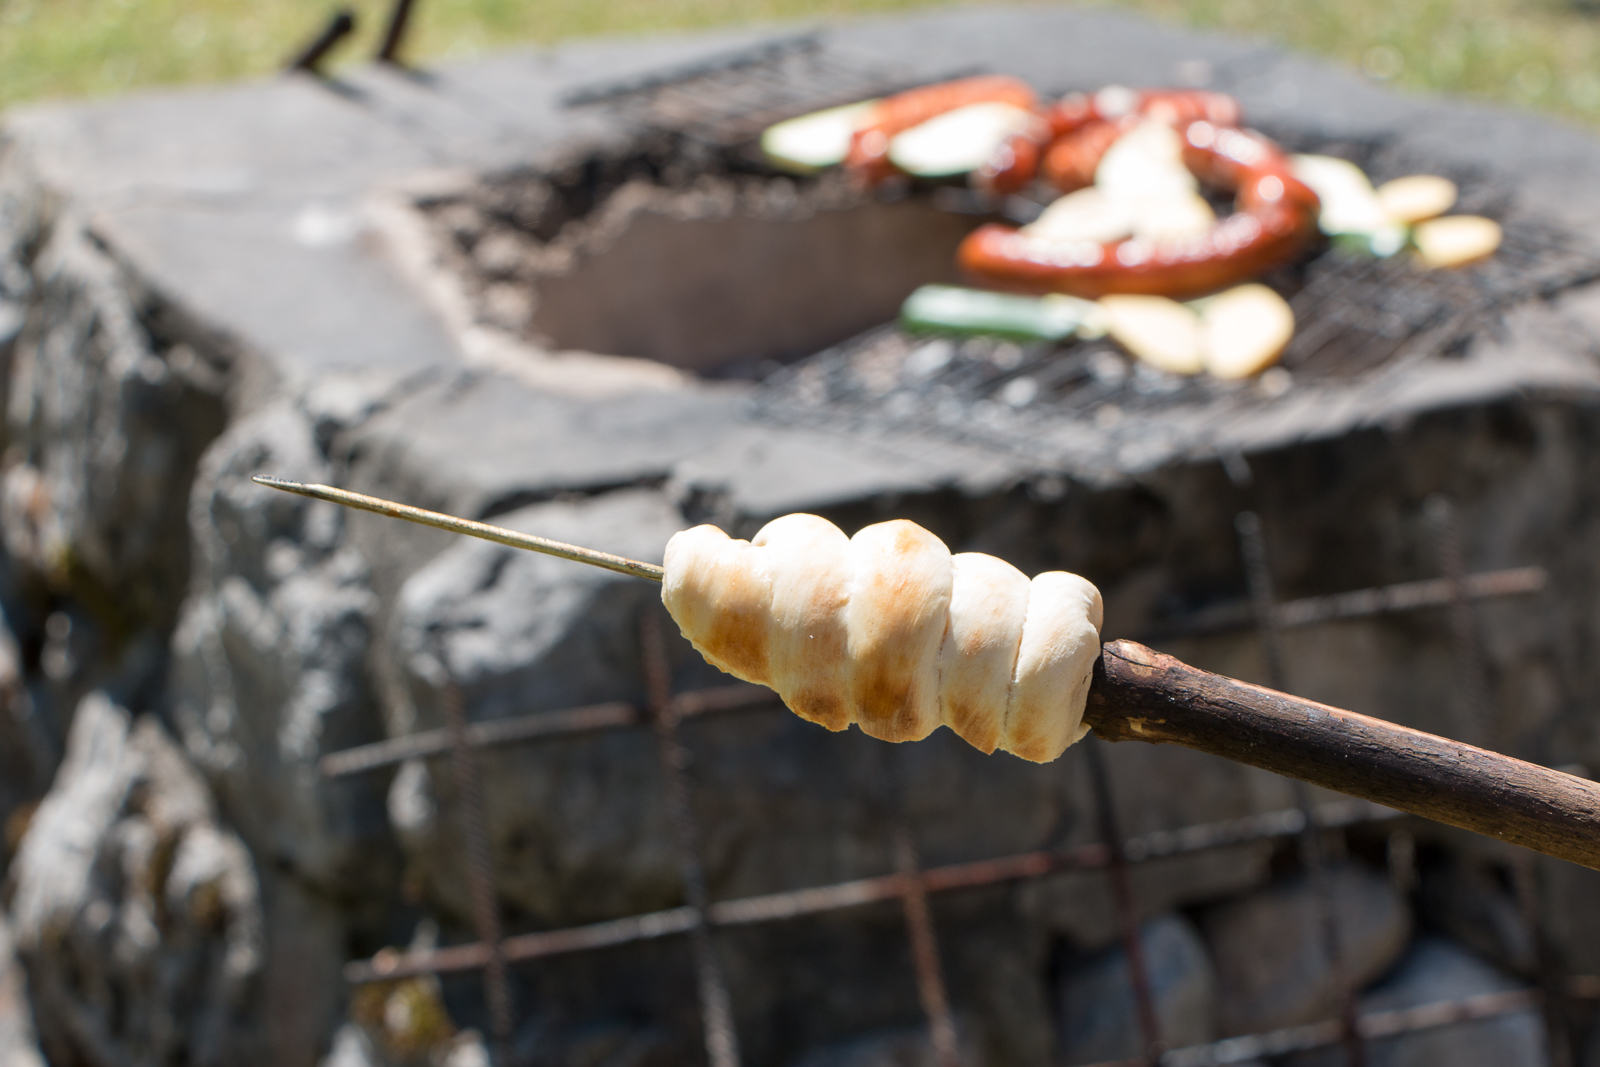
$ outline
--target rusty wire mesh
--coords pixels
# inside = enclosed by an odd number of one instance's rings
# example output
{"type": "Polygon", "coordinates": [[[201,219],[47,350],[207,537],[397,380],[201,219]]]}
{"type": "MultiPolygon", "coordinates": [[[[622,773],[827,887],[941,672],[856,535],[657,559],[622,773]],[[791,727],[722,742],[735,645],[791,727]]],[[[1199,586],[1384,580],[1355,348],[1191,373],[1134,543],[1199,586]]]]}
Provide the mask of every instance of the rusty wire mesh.
{"type": "MultiPolygon", "coordinates": [[[[491,999],[507,1004],[500,968],[515,963],[689,934],[694,950],[708,1059],[715,1067],[734,1067],[739,1061],[732,999],[717,962],[714,932],[720,927],[784,921],[891,900],[901,900],[907,923],[909,954],[939,1067],[956,1067],[958,1056],[950,1000],[943,978],[929,894],[1031,880],[1069,871],[1104,871],[1111,881],[1146,1053],[1130,1063],[1187,1065],[1239,1063],[1260,1054],[1344,1043],[1351,1063],[1360,1063],[1362,1041],[1479,1019],[1543,1004],[1550,1006],[1552,1048],[1559,1042],[1560,1001],[1575,989],[1554,971],[1543,972],[1539,990],[1358,1017],[1347,991],[1341,1020],[1168,1051],[1162,1043],[1151,984],[1142,960],[1137,909],[1127,878],[1128,865],[1259,841],[1300,839],[1314,869],[1319,834],[1401,818],[1401,813],[1356,800],[1312,807],[1303,795],[1295,808],[1240,819],[1122,838],[1107,770],[1094,750],[1091,763],[1100,840],[1091,844],[924,869],[916,857],[913,828],[892,797],[895,871],[879,876],[740,899],[712,901],[696,854],[700,833],[687,800],[688,770],[676,724],[686,715],[775,707],[776,697],[760,687],[741,685],[673,695],[665,671],[660,620],[653,611],[642,619],[641,654],[650,694],[646,706],[611,704],[524,716],[472,733],[459,710],[452,711],[449,730],[382,742],[329,756],[322,769],[329,777],[372,772],[405,759],[450,756],[459,774],[471,774],[470,749],[527,744],[598,730],[655,727],[688,900],[681,907],[571,928],[500,936],[496,919],[479,914],[477,942],[409,952],[389,950],[346,966],[346,978],[356,985],[424,974],[485,970],[491,999]]],[[[1543,581],[1512,583],[1504,590],[1462,571],[1447,549],[1444,553],[1446,595],[1418,599],[1372,589],[1337,616],[1370,615],[1442,603],[1456,604],[1452,634],[1459,642],[1471,634],[1459,615],[1473,593],[1506,595],[1540,589],[1543,581]]],[[[1272,603],[1261,531],[1250,537],[1244,523],[1240,549],[1252,564],[1255,616],[1268,643],[1285,606],[1272,603]]],[[[484,884],[492,875],[486,848],[473,855],[473,881],[484,884]]],[[[482,830],[482,804],[462,813],[482,830]]],[[[1337,930],[1324,931],[1336,955],[1337,930]]]]}

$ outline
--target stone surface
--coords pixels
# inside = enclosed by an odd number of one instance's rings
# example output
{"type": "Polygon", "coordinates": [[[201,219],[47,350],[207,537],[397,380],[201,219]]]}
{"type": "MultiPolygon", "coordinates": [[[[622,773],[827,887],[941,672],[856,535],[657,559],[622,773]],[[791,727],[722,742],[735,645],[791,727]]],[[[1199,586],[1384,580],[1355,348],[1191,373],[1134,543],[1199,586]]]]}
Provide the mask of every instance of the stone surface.
{"type": "Polygon", "coordinates": [[[394,879],[380,785],[369,779],[326,783],[316,767],[319,757],[370,736],[379,720],[366,673],[374,602],[363,557],[344,543],[344,509],[256,486],[247,479],[256,472],[320,482],[334,476],[317,440],[315,420],[302,407],[280,403],[238,423],[211,449],[197,479],[190,511],[191,538],[196,550],[194,585],[174,638],[170,714],[192,756],[215,785],[225,810],[258,855],[272,857],[274,868],[334,894],[382,896],[394,879]]]}
{"type": "MultiPolygon", "coordinates": [[[[1060,1017],[1060,1053],[1064,1064],[1085,1064],[1140,1057],[1144,1045],[1127,955],[1120,945],[1071,963],[1057,981],[1056,995],[1060,1017]]],[[[1162,1041],[1174,1048],[1207,1042],[1216,1038],[1217,980],[1205,946],[1194,926],[1177,915],[1169,914],[1144,923],[1139,932],[1162,1041]]]]}
{"type": "MultiPolygon", "coordinates": [[[[1543,1022],[1537,1008],[1526,1008],[1489,1019],[1418,1031],[1368,1043],[1368,1062],[1374,1067],[1431,1067],[1442,1064],[1476,1067],[1543,1067],[1548,1061],[1543,1022]]],[[[1522,984],[1458,945],[1438,937],[1419,938],[1389,975],[1360,998],[1362,1013],[1397,1010],[1521,988],[1522,984]]],[[[1291,1067],[1329,1067],[1344,1062],[1342,1051],[1325,1050],[1288,1057],[1291,1067]]]]}
{"type": "Polygon", "coordinates": [[[200,454],[223,427],[222,372],[194,342],[195,325],[144,300],[143,284],[86,234],[82,220],[68,216],[55,221],[30,269],[42,282],[33,296],[35,313],[19,339],[10,370],[7,415],[8,461],[4,475],[0,527],[12,565],[77,601],[70,626],[87,629],[52,673],[60,683],[115,686],[123,699],[148,699],[178,601],[172,592],[183,587],[189,575],[189,542],[181,517],[200,454]]]}
{"type": "Polygon", "coordinates": [[[527,279],[512,276],[537,295],[526,328],[556,347],[647,358],[701,372],[717,371],[730,362],[792,361],[893,318],[907,295],[922,283],[956,284],[955,249],[978,220],[935,210],[925,202],[874,203],[869,199],[823,194],[815,204],[786,185],[755,181],[752,189],[734,185],[665,193],[646,182],[631,183],[611,198],[590,224],[596,231],[572,250],[563,269],[527,279]],[[850,263],[872,263],[870,272],[839,269],[850,263]],[[686,307],[700,307],[702,314],[682,316],[686,307]]]}
{"type": "Polygon", "coordinates": [[[376,602],[363,556],[346,542],[344,509],[265,489],[247,481],[256,472],[313,480],[337,480],[326,451],[340,428],[382,405],[382,386],[330,382],[298,403],[274,403],[239,421],[210,449],[197,478],[189,513],[196,562],[193,583],[173,640],[167,711],[189,753],[216,792],[218,806],[259,860],[269,921],[262,996],[283,1025],[276,1029],[275,1063],[310,1063],[324,1045],[348,995],[339,973],[349,939],[375,936],[393,905],[400,867],[379,777],[328,782],[318,771],[319,758],[371,736],[378,728],[377,699],[369,668],[376,602]]]}
{"type": "Polygon", "coordinates": [[[45,794],[60,758],[63,738],[57,732],[58,723],[43,714],[27,684],[20,647],[9,629],[0,623],[0,872],[9,864],[37,802],[45,794]]]}
{"type": "MultiPolygon", "coordinates": [[[[392,733],[443,725],[439,688],[446,677],[459,688],[473,718],[490,718],[639,697],[636,617],[659,596],[656,586],[601,570],[481,542],[461,542],[418,571],[402,589],[384,654],[406,687],[388,709],[392,733]]],[[[654,743],[647,734],[629,732],[484,753],[482,762],[500,890],[509,903],[548,923],[600,917],[663,903],[676,892],[676,875],[660,810],[636,802],[655,780],[654,743]]],[[[444,763],[431,763],[402,772],[391,787],[390,804],[414,874],[460,918],[467,914],[453,782],[444,763]]],[[[606,544],[619,554],[654,555],[682,522],[658,494],[628,491],[567,504],[536,505],[498,517],[499,523],[574,543],[606,544]]]]}
{"type": "MultiPolygon", "coordinates": [[[[938,1062],[928,1028],[924,1026],[879,1033],[808,1052],[794,1061],[794,1067],[937,1067],[938,1062]]],[[[962,1064],[983,1067],[982,1050],[971,1041],[969,1029],[957,1022],[957,1041],[958,1055],[962,1064]]]]}
{"type": "Polygon", "coordinates": [[[1600,1063],[1600,1027],[1591,1025],[1576,1053],[1576,1061],[1577,1067],[1594,1067],[1600,1063]]]}
{"type": "Polygon", "coordinates": [[[1452,856],[1422,868],[1417,908],[1419,924],[1469,948],[1504,971],[1529,976],[1537,969],[1537,947],[1511,881],[1512,872],[1470,856],[1452,856]]]}
{"type": "Polygon", "coordinates": [[[14,954],[9,923],[0,915],[0,1061],[11,1067],[46,1067],[34,1031],[31,1006],[28,999],[26,978],[14,954]]]}
{"type": "MultiPolygon", "coordinates": [[[[489,1051],[481,1035],[474,1030],[452,1035],[434,1048],[418,1050],[409,1054],[386,1053],[380,1042],[375,1041],[362,1026],[352,1023],[344,1023],[335,1032],[328,1054],[319,1062],[319,1067],[492,1067],[489,1051]]],[[[623,1059],[623,1063],[631,1064],[638,1061],[623,1059]]]]}
{"type": "MultiPolygon", "coordinates": [[[[1301,875],[1200,911],[1199,922],[1216,965],[1218,1017],[1222,1035],[1246,1034],[1300,1025],[1335,1017],[1337,1010],[1322,932],[1322,906],[1306,877],[1301,875]]],[[[1382,875],[1354,865],[1331,868],[1327,874],[1339,932],[1341,960],[1351,983],[1358,988],[1382,974],[1398,959],[1410,938],[1412,919],[1407,906],[1382,875]]]]}
{"type": "Polygon", "coordinates": [[[1600,970],[1600,917],[1584,903],[1593,900],[1600,891],[1600,873],[1570,864],[1551,862],[1538,865],[1543,884],[1542,913],[1549,940],[1562,963],[1572,973],[1590,974],[1600,970]]]}
{"type": "Polygon", "coordinates": [[[86,697],[76,713],[65,760],[24,841],[13,871],[15,891],[11,904],[18,953],[26,966],[42,1043],[52,1061],[109,1067],[129,1062],[177,1062],[197,1064],[266,1064],[273,1041],[259,997],[265,944],[262,905],[252,857],[237,836],[220,827],[204,782],[160,725],[148,716],[137,721],[98,691],[86,697]]]}
{"type": "Polygon", "coordinates": [[[384,1067],[379,1054],[364,1029],[354,1023],[343,1023],[335,1033],[328,1054],[321,1061],[319,1067],[384,1067]]]}
{"type": "Polygon", "coordinates": [[[513,1048],[514,1061],[535,1066],[575,1064],[587,1067],[665,1067],[703,1053],[703,1048],[691,1051],[675,1048],[661,1027],[634,1021],[612,1021],[581,1028],[562,1038],[553,1041],[536,1026],[525,1028],[513,1048]]]}

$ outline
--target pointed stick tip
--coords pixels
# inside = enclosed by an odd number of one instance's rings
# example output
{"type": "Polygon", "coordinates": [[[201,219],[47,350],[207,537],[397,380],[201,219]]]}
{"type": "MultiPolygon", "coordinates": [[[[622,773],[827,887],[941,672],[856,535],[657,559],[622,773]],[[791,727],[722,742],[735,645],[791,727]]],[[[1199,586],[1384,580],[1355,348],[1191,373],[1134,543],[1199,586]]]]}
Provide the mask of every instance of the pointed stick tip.
{"type": "Polygon", "coordinates": [[[259,474],[250,476],[253,482],[271,488],[483,539],[519,548],[593,565],[612,571],[659,582],[664,580],[664,571],[660,566],[494,526],[326,485],[300,482],[259,474]]]}

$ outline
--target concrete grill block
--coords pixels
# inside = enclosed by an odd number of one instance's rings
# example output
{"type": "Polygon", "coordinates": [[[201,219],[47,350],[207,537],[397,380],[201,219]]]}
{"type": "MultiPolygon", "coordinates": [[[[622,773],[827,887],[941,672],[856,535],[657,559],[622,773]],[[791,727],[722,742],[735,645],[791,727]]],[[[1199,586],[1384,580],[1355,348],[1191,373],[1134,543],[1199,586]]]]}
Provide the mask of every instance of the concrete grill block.
{"type": "MultiPolygon", "coordinates": [[[[356,489],[652,559],[674,530],[710,520],[743,537],[783,512],[814,510],[850,529],[891,516],[916,519],[958,549],[992,552],[1031,572],[1060,566],[1092,577],[1106,595],[1108,635],[1128,637],[1244,590],[1232,516],[1248,506],[1261,513],[1280,596],[1309,596],[1437,575],[1421,501],[1441,490],[1457,501],[1471,570],[1539,564],[1552,573],[1550,592],[1478,607],[1497,721],[1463,719],[1443,611],[1326,625],[1285,635],[1293,685],[1303,695],[1556,764],[1600,765],[1594,725],[1600,496],[1600,284],[1522,301],[1458,351],[1295,384],[1280,397],[1240,390],[1040,423],[1034,448],[942,432],[935,421],[771,419],[744,370],[842,340],[872,317],[855,306],[810,321],[789,302],[789,335],[720,344],[714,301],[681,308],[685,324],[636,322],[610,333],[601,287],[621,279],[666,313],[688,288],[649,290],[677,267],[673,219],[711,200],[739,239],[819,217],[933,218],[925,203],[830,202],[827,188],[684,172],[605,108],[561,108],[565,91],[711,57],[789,31],[769,28],[512,53],[408,77],[372,68],[328,86],[300,78],[12,110],[0,135],[0,351],[8,416],[0,525],[11,570],[0,597],[40,737],[63,740],[86,692],[168,721],[261,881],[267,998],[217,1022],[175,1017],[172,1032],[268,1034],[259,1063],[309,1064],[332,1040],[336,1018],[307,1011],[295,990],[337,988],[336,956],[408,941],[419,909],[439,916],[451,941],[469,937],[451,785],[441,763],[359,783],[318,783],[316,760],[339,747],[440,724],[426,639],[442,634],[471,716],[483,718],[642,695],[635,616],[656,594],[641,584],[366,516],[289,503],[242,481],[251,473],[315,476],[356,489]],[[553,233],[486,223],[484,205],[583,190],[583,168],[613,169],[639,204],[538,217],[553,233]],[[1221,456],[1245,458],[1254,484],[1231,481],[1221,456]],[[740,204],[766,196],[760,227],[740,204]]],[[[828,56],[918,79],[976,67],[1016,73],[1048,93],[1107,84],[1198,84],[1238,94],[1253,122],[1283,137],[1368,144],[1504,192],[1503,210],[1600,247],[1600,146],[1588,134],[1518,112],[1384,90],[1323,63],[1215,35],[1181,34],[1117,13],[1016,8],[860,20],[826,30],[828,56]]],[[[676,903],[679,893],[647,734],[611,734],[494,752],[483,765],[507,926],[542,929],[676,903]]],[[[882,873],[891,869],[873,748],[857,734],[831,735],[791,717],[761,711],[686,725],[713,899],[882,873]]],[[[887,906],[720,935],[746,1059],[772,1065],[917,1020],[901,916],[887,906]]],[[[1092,953],[1114,940],[1109,898],[1095,876],[934,898],[961,1036],[994,1064],[1037,1062],[1050,1037],[1049,958],[1061,946],[1092,953]]],[[[905,805],[929,865],[1094,840],[1081,752],[1043,769],[979,755],[942,734],[904,753],[905,805]]],[[[697,1042],[692,976],[681,945],[665,943],[517,969],[523,1042],[579,1058],[606,1044],[682,1059],[697,1042]]],[[[1183,751],[1120,745],[1107,752],[1125,831],[1139,833],[1288,807],[1284,781],[1183,751]]],[[[1273,870],[1270,846],[1136,867],[1135,891],[1145,918],[1259,888],[1273,870]]],[[[1546,872],[1554,939],[1579,971],[1600,967],[1592,874],[1552,864],[1546,872]]],[[[1250,680],[1264,673],[1247,633],[1174,642],[1187,661],[1250,680]]],[[[887,315],[907,281],[854,255],[836,262],[881,286],[867,304],[887,315]]],[[[682,688],[719,680],[680,643],[673,661],[682,688]]],[[[443,995],[464,1020],[478,1011],[475,979],[450,980],[443,995]]],[[[97,1036],[125,1060],[150,1053],[132,1029],[97,1036]]],[[[1438,846],[1503,861],[1490,843],[1439,833],[1438,846]]],[[[36,1002],[52,1034],[82,1004],[36,1002]]],[[[58,757],[43,743],[27,773],[49,781],[58,757]]]]}

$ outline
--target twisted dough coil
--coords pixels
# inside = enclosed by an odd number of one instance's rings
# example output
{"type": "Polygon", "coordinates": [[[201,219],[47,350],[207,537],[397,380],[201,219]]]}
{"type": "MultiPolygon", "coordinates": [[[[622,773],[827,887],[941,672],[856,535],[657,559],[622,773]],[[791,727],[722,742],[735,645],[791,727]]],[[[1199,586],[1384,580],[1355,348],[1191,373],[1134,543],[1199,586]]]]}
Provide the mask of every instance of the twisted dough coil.
{"type": "Polygon", "coordinates": [[[1086,732],[1081,723],[1094,662],[1098,658],[1102,605],[1098,590],[1082,577],[1054,570],[1030,579],[1005,561],[975,552],[952,555],[938,538],[910,521],[897,520],[866,527],[851,538],[821,517],[797,513],[769,522],[752,541],[733,540],[715,526],[702,525],[676,534],[666,546],[663,602],[686,637],[711,664],[743,680],[771,686],[799,716],[835,731],[855,723],[872,736],[887,741],[921,740],[943,723],[986,754],[998,748],[1034,762],[1051,761],[1086,732]]]}

